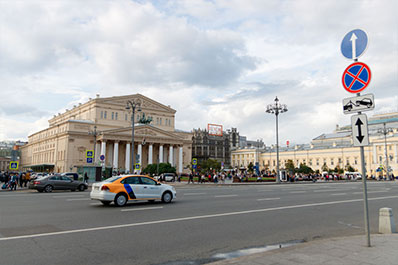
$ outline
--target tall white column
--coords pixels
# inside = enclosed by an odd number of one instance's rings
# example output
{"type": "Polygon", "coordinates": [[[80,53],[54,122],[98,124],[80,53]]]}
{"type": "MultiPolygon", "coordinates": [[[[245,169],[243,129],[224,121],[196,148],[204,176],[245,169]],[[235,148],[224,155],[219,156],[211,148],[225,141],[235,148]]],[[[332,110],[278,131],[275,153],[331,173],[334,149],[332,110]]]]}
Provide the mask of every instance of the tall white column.
{"type": "Polygon", "coordinates": [[[170,145],[169,150],[169,162],[173,167],[173,147],[174,146],[170,145]]]}
{"type": "Polygon", "coordinates": [[[394,157],[397,164],[398,162],[398,145],[395,145],[395,156],[394,157]]]}
{"type": "MultiPolygon", "coordinates": [[[[105,157],[106,153],[106,141],[102,141],[101,144],[101,155],[104,155],[105,157]]],[[[105,165],[105,162],[106,158],[105,158],[104,163],[105,165]]]]}
{"type": "Polygon", "coordinates": [[[99,161],[99,157],[101,153],[101,144],[97,142],[96,145],[95,152],[95,156],[94,163],[97,163],[99,161]]]}
{"type": "Polygon", "coordinates": [[[373,144],[373,164],[377,164],[378,163],[377,158],[377,149],[375,144],[373,144]]]}
{"type": "Polygon", "coordinates": [[[130,156],[131,150],[130,143],[127,143],[126,146],[126,151],[125,158],[126,156],[125,163],[125,168],[126,172],[125,173],[129,172],[130,170],[130,156]]]}
{"type": "Polygon", "coordinates": [[[151,144],[149,145],[148,156],[148,165],[151,164],[153,164],[153,144],[151,144]]]}
{"type": "Polygon", "coordinates": [[[113,167],[114,169],[118,169],[118,156],[119,142],[116,141],[114,144],[113,161],[113,167]]]}
{"type": "Polygon", "coordinates": [[[163,145],[160,145],[159,148],[159,163],[163,163],[163,151],[164,153],[163,149],[163,145]]]}
{"type": "Polygon", "coordinates": [[[179,163],[178,172],[181,173],[182,173],[183,169],[183,147],[179,147],[179,163]]]}

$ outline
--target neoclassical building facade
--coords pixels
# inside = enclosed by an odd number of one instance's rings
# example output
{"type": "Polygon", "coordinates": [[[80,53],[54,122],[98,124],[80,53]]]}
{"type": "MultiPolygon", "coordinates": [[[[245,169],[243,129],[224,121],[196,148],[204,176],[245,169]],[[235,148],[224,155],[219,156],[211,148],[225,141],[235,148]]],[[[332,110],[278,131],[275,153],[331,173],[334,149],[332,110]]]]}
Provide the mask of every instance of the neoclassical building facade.
{"type": "Polygon", "coordinates": [[[150,164],[168,162],[176,167],[178,173],[188,172],[188,166],[191,162],[192,146],[192,133],[175,129],[175,110],[140,94],[101,98],[99,95],[85,103],[74,107],[64,113],[59,113],[49,120],[49,127],[33,134],[28,137],[28,143],[21,148],[21,166],[26,169],[32,169],[36,171],[67,172],[71,171],[86,172],[93,176],[96,167],[102,166],[113,171],[128,172],[132,171],[131,164],[132,159],[131,154],[132,145],[134,144],[134,154],[135,162],[139,164],[141,169],[150,164]],[[134,143],[132,141],[131,111],[125,108],[128,100],[138,103],[141,111],[135,111],[135,118],[134,143]],[[86,153],[89,149],[94,151],[93,163],[87,163],[86,153]],[[137,122],[145,115],[153,120],[148,124],[141,124],[137,122]],[[104,155],[105,159],[100,162],[100,155],[104,155]]]}
{"type": "MultiPolygon", "coordinates": [[[[313,169],[321,172],[324,165],[330,169],[335,169],[336,167],[344,169],[347,164],[359,171],[361,166],[360,153],[359,147],[354,147],[352,139],[351,126],[337,127],[335,132],[323,134],[313,139],[310,144],[306,144],[290,146],[281,146],[279,154],[280,169],[283,170],[287,161],[291,159],[297,168],[300,164],[305,164],[313,169]]],[[[398,175],[398,113],[387,113],[373,116],[369,118],[368,124],[370,145],[364,147],[366,171],[368,175],[372,175],[385,174],[385,170],[381,172],[376,171],[381,167],[386,168],[387,162],[394,175],[398,175]],[[381,132],[384,128],[384,125],[391,130],[385,135],[381,132]]],[[[249,148],[234,150],[231,155],[231,161],[234,168],[246,168],[251,162],[253,165],[258,162],[261,170],[276,170],[277,155],[275,146],[264,149],[249,148]]]]}

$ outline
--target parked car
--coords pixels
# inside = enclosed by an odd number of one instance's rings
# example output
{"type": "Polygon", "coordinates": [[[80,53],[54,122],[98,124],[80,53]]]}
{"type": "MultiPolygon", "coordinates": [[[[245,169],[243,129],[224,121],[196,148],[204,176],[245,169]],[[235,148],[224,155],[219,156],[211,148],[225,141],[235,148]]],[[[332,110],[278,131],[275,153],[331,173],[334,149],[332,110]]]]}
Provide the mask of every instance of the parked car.
{"type": "Polygon", "coordinates": [[[176,178],[176,175],[173,173],[164,173],[160,175],[160,179],[163,181],[170,182],[175,182],[176,178]]]}
{"type": "Polygon", "coordinates": [[[72,178],[74,180],[78,180],[79,176],[77,173],[71,172],[65,172],[67,173],[63,173],[60,175],[72,178]]]}
{"type": "Polygon", "coordinates": [[[169,203],[176,198],[176,192],[175,188],[169,185],[161,183],[147,176],[139,175],[125,175],[123,176],[115,176],[98,183],[93,184],[90,196],[92,200],[99,200],[103,205],[108,205],[112,202],[114,202],[116,206],[124,206],[130,200],[147,200],[151,202],[157,200],[161,200],[162,202],[169,203]]]}
{"type": "Polygon", "coordinates": [[[40,192],[51,192],[54,190],[69,190],[73,191],[77,190],[82,191],[86,190],[89,186],[87,184],[81,181],[76,181],[69,177],[58,174],[54,175],[46,176],[33,180],[31,180],[30,183],[29,188],[31,189],[35,189],[40,192]]]}

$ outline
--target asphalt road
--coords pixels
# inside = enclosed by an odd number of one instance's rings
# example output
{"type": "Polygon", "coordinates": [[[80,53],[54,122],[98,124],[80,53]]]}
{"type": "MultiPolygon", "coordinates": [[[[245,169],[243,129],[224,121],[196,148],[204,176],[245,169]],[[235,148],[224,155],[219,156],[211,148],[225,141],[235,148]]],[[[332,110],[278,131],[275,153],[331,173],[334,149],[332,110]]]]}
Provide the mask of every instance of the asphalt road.
{"type": "MultiPolygon", "coordinates": [[[[227,253],[242,249],[295,241],[308,241],[320,238],[364,234],[364,220],[361,182],[354,183],[334,183],[218,186],[208,185],[183,185],[177,187],[177,199],[170,204],[139,202],[130,203],[126,207],[102,206],[99,202],[89,200],[89,192],[54,192],[49,194],[33,192],[0,192],[0,264],[5,265],[63,264],[202,264],[216,260],[217,254],[227,253]]],[[[384,207],[390,207],[398,218],[398,182],[370,182],[368,186],[368,191],[371,229],[372,233],[378,233],[378,209],[384,207]]]]}

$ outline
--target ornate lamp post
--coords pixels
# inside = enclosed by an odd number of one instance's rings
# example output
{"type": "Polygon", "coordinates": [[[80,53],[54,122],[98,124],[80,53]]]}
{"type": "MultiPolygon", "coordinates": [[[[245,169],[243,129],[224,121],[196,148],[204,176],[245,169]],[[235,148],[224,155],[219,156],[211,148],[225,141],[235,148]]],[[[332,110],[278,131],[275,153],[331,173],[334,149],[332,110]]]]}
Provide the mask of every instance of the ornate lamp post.
{"type": "Polygon", "coordinates": [[[386,179],[389,180],[389,164],[387,150],[387,146],[386,135],[389,133],[393,132],[393,129],[391,128],[386,128],[386,123],[383,123],[383,128],[378,129],[378,133],[380,133],[384,135],[384,147],[385,151],[386,167],[386,179]]]}
{"type": "Polygon", "coordinates": [[[131,151],[132,162],[131,166],[130,173],[133,173],[134,171],[134,166],[135,162],[134,153],[134,134],[135,116],[135,112],[137,107],[137,111],[141,111],[141,103],[134,100],[130,101],[131,100],[128,100],[125,108],[127,110],[131,110],[131,114],[132,130],[132,153],[131,151]]]}
{"type": "Polygon", "coordinates": [[[278,115],[281,113],[287,112],[288,110],[286,105],[285,104],[281,104],[279,103],[279,99],[276,97],[274,101],[276,103],[267,105],[266,113],[275,114],[276,118],[276,139],[277,159],[277,173],[276,182],[279,183],[280,183],[280,178],[279,159],[279,148],[278,129],[278,115]]]}
{"type": "Polygon", "coordinates": [[[94,159],[93,159],[94,161],[93,162],[95,166],[96,160],[96,138],[99,133],[97,131],[97,127],[98,126],[94,125],[94,129],[93,131],[89,131],[88,133],[89,135],[93,135],[94,139],[94,146],[93,150],[94,154],[93,153],[94,159]]]}

